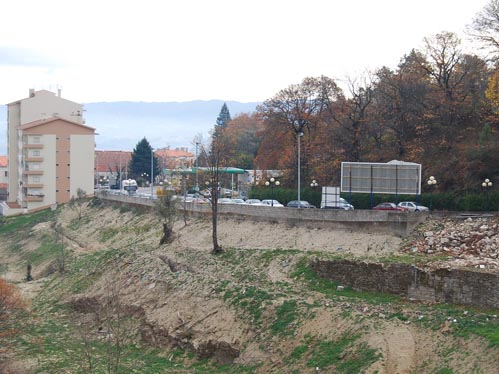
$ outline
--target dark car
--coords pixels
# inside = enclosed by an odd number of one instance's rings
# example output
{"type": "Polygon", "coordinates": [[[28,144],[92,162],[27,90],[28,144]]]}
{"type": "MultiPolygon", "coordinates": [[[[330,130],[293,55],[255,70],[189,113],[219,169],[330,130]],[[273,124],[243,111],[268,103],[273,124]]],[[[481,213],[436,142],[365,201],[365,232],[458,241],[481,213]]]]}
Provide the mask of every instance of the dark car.
{"type": "Polygon", "coordinates": [[[393,203],[387,202],[383,202],[385,203],[381,203],[374,207],[373,210],[379,210],[396,211],[403,212],[408,211],[408,209],[404,207],[400,207],[393,203]]]}
{"type": "Polygon", "coordinates": [[[298,201],[299,200],[294,200],[289,202],[288,201],[287,207],[298,208],[316,208],[315,206],[311,204],[307,201],[302,200],[298,201]]]}

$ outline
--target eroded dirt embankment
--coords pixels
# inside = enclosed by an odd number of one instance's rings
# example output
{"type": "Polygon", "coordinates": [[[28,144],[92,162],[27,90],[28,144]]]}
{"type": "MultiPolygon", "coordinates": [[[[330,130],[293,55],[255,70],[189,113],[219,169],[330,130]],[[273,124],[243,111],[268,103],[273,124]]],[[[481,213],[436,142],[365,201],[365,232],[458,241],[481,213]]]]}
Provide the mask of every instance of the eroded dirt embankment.
{"type": "MultiPolygon", "coordinates": [[[[84,266],[72,268],[73,275],[65,277],[67,282],[73,282],[66,291],[54,296],[59,302],[71,305],[95,337],[102,333],[107,316],[115,312],[132,317],[133,323],[128,328],[133,338],[163,348],[179,347],[196,352],[199,357],[211,357],[219,362],[259,366],[258,373],[315,372],[305,359],[294,362],[290,358],[295,349],[306,342],[336,341],[351,335],[362,337],[354,344],[365,342],[380,355],[366,372],[384,374],[424,372],[419,369],[430,370],[441,368],[441,354],[447,348],[457,346],[448,366],[458,374],[477,366],[485,373],[494,373],[497,351],[482,351],[484,342],[478,339],[462,340],[449,339],[448,332],[434,331],[417,326],[408,319],[388,318],[397,314],[418,318],[423,314],[411,307],[387,303],[378,305],[361,299],[331,298],[310,288],[296,273],[297,267],[305,257],[336,255],[367,256],[396,255],[401,252],[402,240],[394,236],[307,228],[240,220],[219,219],[219,241],[228,252],[220,256],[211,255],[211,228],[209,220],[191,219],[186,227],[180,221],[176,226],[174,243],[159,246],[161,225],[154,216],[146,213],[137,214],[103,206],[99,208],[85,208],[82,223],[75,222],[74,212],[64,209],[58,219],[63,231],[67,251],[77,257],[90,257],[94,254],[96,263],[86,261],[84,266]],[[296,305],[285,334],[275,327],[282,305],[296,305]],[[70,291],[84,279],[86,284],[75,293],[70,291]]],[[[36,297],[45,280],[58,276],[54,269],[54,260],[40,263],[33,270],[34,282],[21,282],[26,270],[21,257],[2,257],[8,269],[5,276],[18,283],[28,297],[36,297]]],[[[38,224],[19,244],[26,252],[35,251],[44,236],[54,235],[52,224],[38,224]]],[[[359,353],[352,347],[341,354],[345,360],[359,353]]],[[[0,245],[2,253],[10,253],[9,244],[5,242],[0,245]]]]}

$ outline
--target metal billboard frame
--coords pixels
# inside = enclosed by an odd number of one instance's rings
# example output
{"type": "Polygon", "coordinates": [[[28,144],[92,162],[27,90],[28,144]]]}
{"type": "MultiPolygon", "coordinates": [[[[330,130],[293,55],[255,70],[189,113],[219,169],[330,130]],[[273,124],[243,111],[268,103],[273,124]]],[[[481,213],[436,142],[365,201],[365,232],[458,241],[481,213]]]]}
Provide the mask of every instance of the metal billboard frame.
{"type": "Polygon", "coordinates": [[[421,195],[421,164],[399,161],[395,160],[387,163],[349,162],[341,162],[341,192],[358,193],[369,193],[394,194],[421,195]]]}

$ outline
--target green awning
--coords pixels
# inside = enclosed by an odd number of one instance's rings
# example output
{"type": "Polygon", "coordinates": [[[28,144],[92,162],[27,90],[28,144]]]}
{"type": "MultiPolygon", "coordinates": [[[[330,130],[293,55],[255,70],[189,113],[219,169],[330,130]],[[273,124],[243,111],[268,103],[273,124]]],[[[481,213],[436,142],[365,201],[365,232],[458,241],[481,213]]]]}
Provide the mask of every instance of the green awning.
{"type": "MultiPolygon", "coordinates": [[[[165,175],[174,175],[172,174],[189,175],[196,174],[196,170],[200,173],[209,172],[211,168],[203,167],[191,167],[193,168],[171,169],[165,169],[164,172],[165,175]]],[[[246,170],[232,167],[227,167],[225,168],[221,168],[219,169],[220,173],[231,174],[244,174],[246,170]]]]}

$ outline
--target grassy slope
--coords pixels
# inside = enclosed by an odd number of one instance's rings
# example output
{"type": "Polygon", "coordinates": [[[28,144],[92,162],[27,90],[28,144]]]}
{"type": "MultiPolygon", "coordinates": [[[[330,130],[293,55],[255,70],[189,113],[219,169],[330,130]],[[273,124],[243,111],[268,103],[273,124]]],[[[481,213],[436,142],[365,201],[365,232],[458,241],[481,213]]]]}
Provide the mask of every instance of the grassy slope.
{"type": "Polygon", "coordinates": [[[29,311],[4,320],[0,328],[0,343],[32,372],[49,373],[112,372],[113,359],[119,358],[120,373],[303,373],[320,371],[337,373],[386,372],[397,363],[390,362],[389,350],[369,343],[379,336],[388,337],[391,330],[409,329],[419,351],[415,353],[413,369],[419,373],[493,373],[499,350],[499,326],[493,312],[449,305],[437,306],[407,303],[392,296],[336,290],[336,284],[316,278],[308,266],[310,256],[329,256],[319,252],[311,254],[296,250],[275,249],[255,250],[228,248],[226,253],[215,257],[207,250],[192,248],[180,241],[169,247],[158,248],[161,226],[146,213],[96,205],[86,209],[82,221],[77,221],[71,211],[47,212],[7,219],[0,227],[2,257],[10,256],[13,261],[4,261],[0,268],[5,273],[22,272],[28,262],[34,265],[36,283],[20,284],[21,288],[40,287],[29,311]],[[179,329],[187,344],[145,344],[140,338],[144,322],[131,315],[129,305],[140,303],[151,321],[171,328],[187,317],[200,323],[187,330],[179,329]],[[109,312],[123,316],[97,324],[86,315],[75,313],[70,306],[73,295],[89,298],[121,294],[109,312]],[[215,337],[222,340],[236,339],[241,353],[235,364],[221,364],[193,353],[195,343],[215,337]],[[63,238],[46,225],[40,230],[31,229],[44,221],[56,221],[63,226],[63,238]],[[172,271],[165,261],[158,261],[159,256],[166,256],[180,266],[180,271],[172,271]],[[230,331],[224,331],[224,323],[233,323],[230,331]],[[216,313],[213,318],[202,320],[209,313],[216,313]],[[59,273],[62,258],[65,272],[59,273]],[[110,284],[120,285],[118,290],[110,288],[110,284]],[[182,310],[180,304],[190,306],[182,310]]]}

